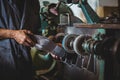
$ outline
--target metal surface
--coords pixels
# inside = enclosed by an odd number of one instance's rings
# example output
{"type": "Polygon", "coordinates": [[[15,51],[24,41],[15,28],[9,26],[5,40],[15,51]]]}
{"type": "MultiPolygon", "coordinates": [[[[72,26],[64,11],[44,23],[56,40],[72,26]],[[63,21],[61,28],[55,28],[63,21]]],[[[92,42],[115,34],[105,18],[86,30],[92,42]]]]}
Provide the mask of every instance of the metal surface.
{"type": "Polygon", "coordinates": [[[75,53],[75,51],[73,49],[73,45],[74,39],[78,36],[74,34],[69,34],[65,36],[62,42],[62,45],[65,50],[69,53],[75,53]]]}
{"type": "Polygon", "coordinates": [[[82,10],[83,14],[84,14],[87,21],[87,23],[98,23],[100,20],[99,16],[97,15],[95,11],[91,8],[87,1],[88,0],[79,0],[79,6],[82,10]]]}
{"type": "Polygon", "coordinates": [[[96,29],[120,29],[120,24],[98,24],[100,23],[96,24],[84,24],[78,23],[74,23],[73,25],[78,28],[83,28],[96,29]]]}
{"type": "Polygon", "coordinates": [[[81,35],[77,37],[76,38],[74,41],[73,46],[74,50],[78,55],[82,55],[83,57],[83,55],[87,54],[87,52],[86,54],[84,49],[83,50],[83,45],[82,44],[87,40],[92,37],[89,36],[87,35],[81,35]]]}
{"type": "Polygon", "coordinates": [[[92,29],[88,28],[84,29],[82,26],[82,28],[78,27],[71,26],[73,27],[68,26],[68,28],[67,26],[65,32],[66,34],[70,34],[83,35],[81,34],[86,35],[93,35],[98,32],[98,29],[92,29]]]}

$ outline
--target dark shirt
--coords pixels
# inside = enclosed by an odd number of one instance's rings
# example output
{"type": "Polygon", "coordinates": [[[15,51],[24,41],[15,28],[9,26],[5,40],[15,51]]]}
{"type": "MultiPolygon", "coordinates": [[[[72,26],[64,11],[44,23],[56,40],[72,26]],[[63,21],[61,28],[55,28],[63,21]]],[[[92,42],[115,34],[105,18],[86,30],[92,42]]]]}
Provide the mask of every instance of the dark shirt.
{"type": "Polygon", "coordinates": [[[15,0],[16,2],[17,7],[20,13],[21,18],[22,16],[24,7],[25,1],[26,0],[15,0]]]}
{"type": "MultiPolygon", "coordinates": [[[[23,45],[18,44],[14,39],[0,39],[0,80],[32,80],[32,78],[34,74],[32,64],[32,60],[30,54],[30,48],[23,45]]],[[[19,2],[17,3],[12,0],[0,0],[0,28],[10,29],[15,30],[26,29],[30,30],[34,33],[36,34],[38,29],[40,26],[39,8],[39,4],[38,0],[16,0],[14,1],[18,1],[22,2],[19,4],[19,2]],[[24,2],[24,6],[23,4],[24,2]]]]}

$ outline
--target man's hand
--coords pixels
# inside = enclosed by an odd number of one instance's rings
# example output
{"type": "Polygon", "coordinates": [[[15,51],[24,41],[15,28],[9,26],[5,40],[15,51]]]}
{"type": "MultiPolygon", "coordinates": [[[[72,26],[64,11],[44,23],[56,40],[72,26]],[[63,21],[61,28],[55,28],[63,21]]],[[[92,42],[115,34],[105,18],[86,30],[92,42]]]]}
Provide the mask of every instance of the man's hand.
{"type": "Polygon", "coordinates": [[[31,41],[30,35],[33,36],[33,32],[32,34],[29,30],[11,30],[11,38],[15,39],[18,43],[26,46],[31,46],[31,47],[35,45],[35,43],[32,39],[31,41]]]}

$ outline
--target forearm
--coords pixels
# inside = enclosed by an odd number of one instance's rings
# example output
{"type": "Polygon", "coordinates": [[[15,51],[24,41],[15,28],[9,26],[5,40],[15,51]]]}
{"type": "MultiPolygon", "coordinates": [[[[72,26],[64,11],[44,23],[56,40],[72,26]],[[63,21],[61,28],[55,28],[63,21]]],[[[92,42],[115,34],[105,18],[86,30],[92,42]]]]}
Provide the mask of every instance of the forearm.
{"type": "Polygon", "coordinates": [[[3,39],[12,38],[13,34],[13,30],[5,29],[0,29],[0,39],[3,39]]]}
{"type": "Polygon", "coordinates": [[[36,42],[35,42],[32,40],[31,39],[28,35],[32,35],[31,36],[34,34],[30,32],[32,31],[26,30],[14,30],[4,29],[0,29],[0,39],[4,39],[11,38],[13,39],[20,44],[27,46],[34,46],[36,42]]]}

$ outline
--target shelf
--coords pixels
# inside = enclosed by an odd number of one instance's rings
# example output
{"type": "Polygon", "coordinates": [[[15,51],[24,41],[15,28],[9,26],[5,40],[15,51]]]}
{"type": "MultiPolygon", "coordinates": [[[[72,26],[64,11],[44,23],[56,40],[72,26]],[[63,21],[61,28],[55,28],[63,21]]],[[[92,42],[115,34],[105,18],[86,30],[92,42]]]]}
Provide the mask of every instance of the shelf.
{"type": "Polygon", "coordinates": [[[78,28],[91,28],[95,29],[93,28],[98,29],[100,28],[105,29],[120,29],[120,24],[86,24],[78,23],[74,23],[73,25],[78,28]]]}

